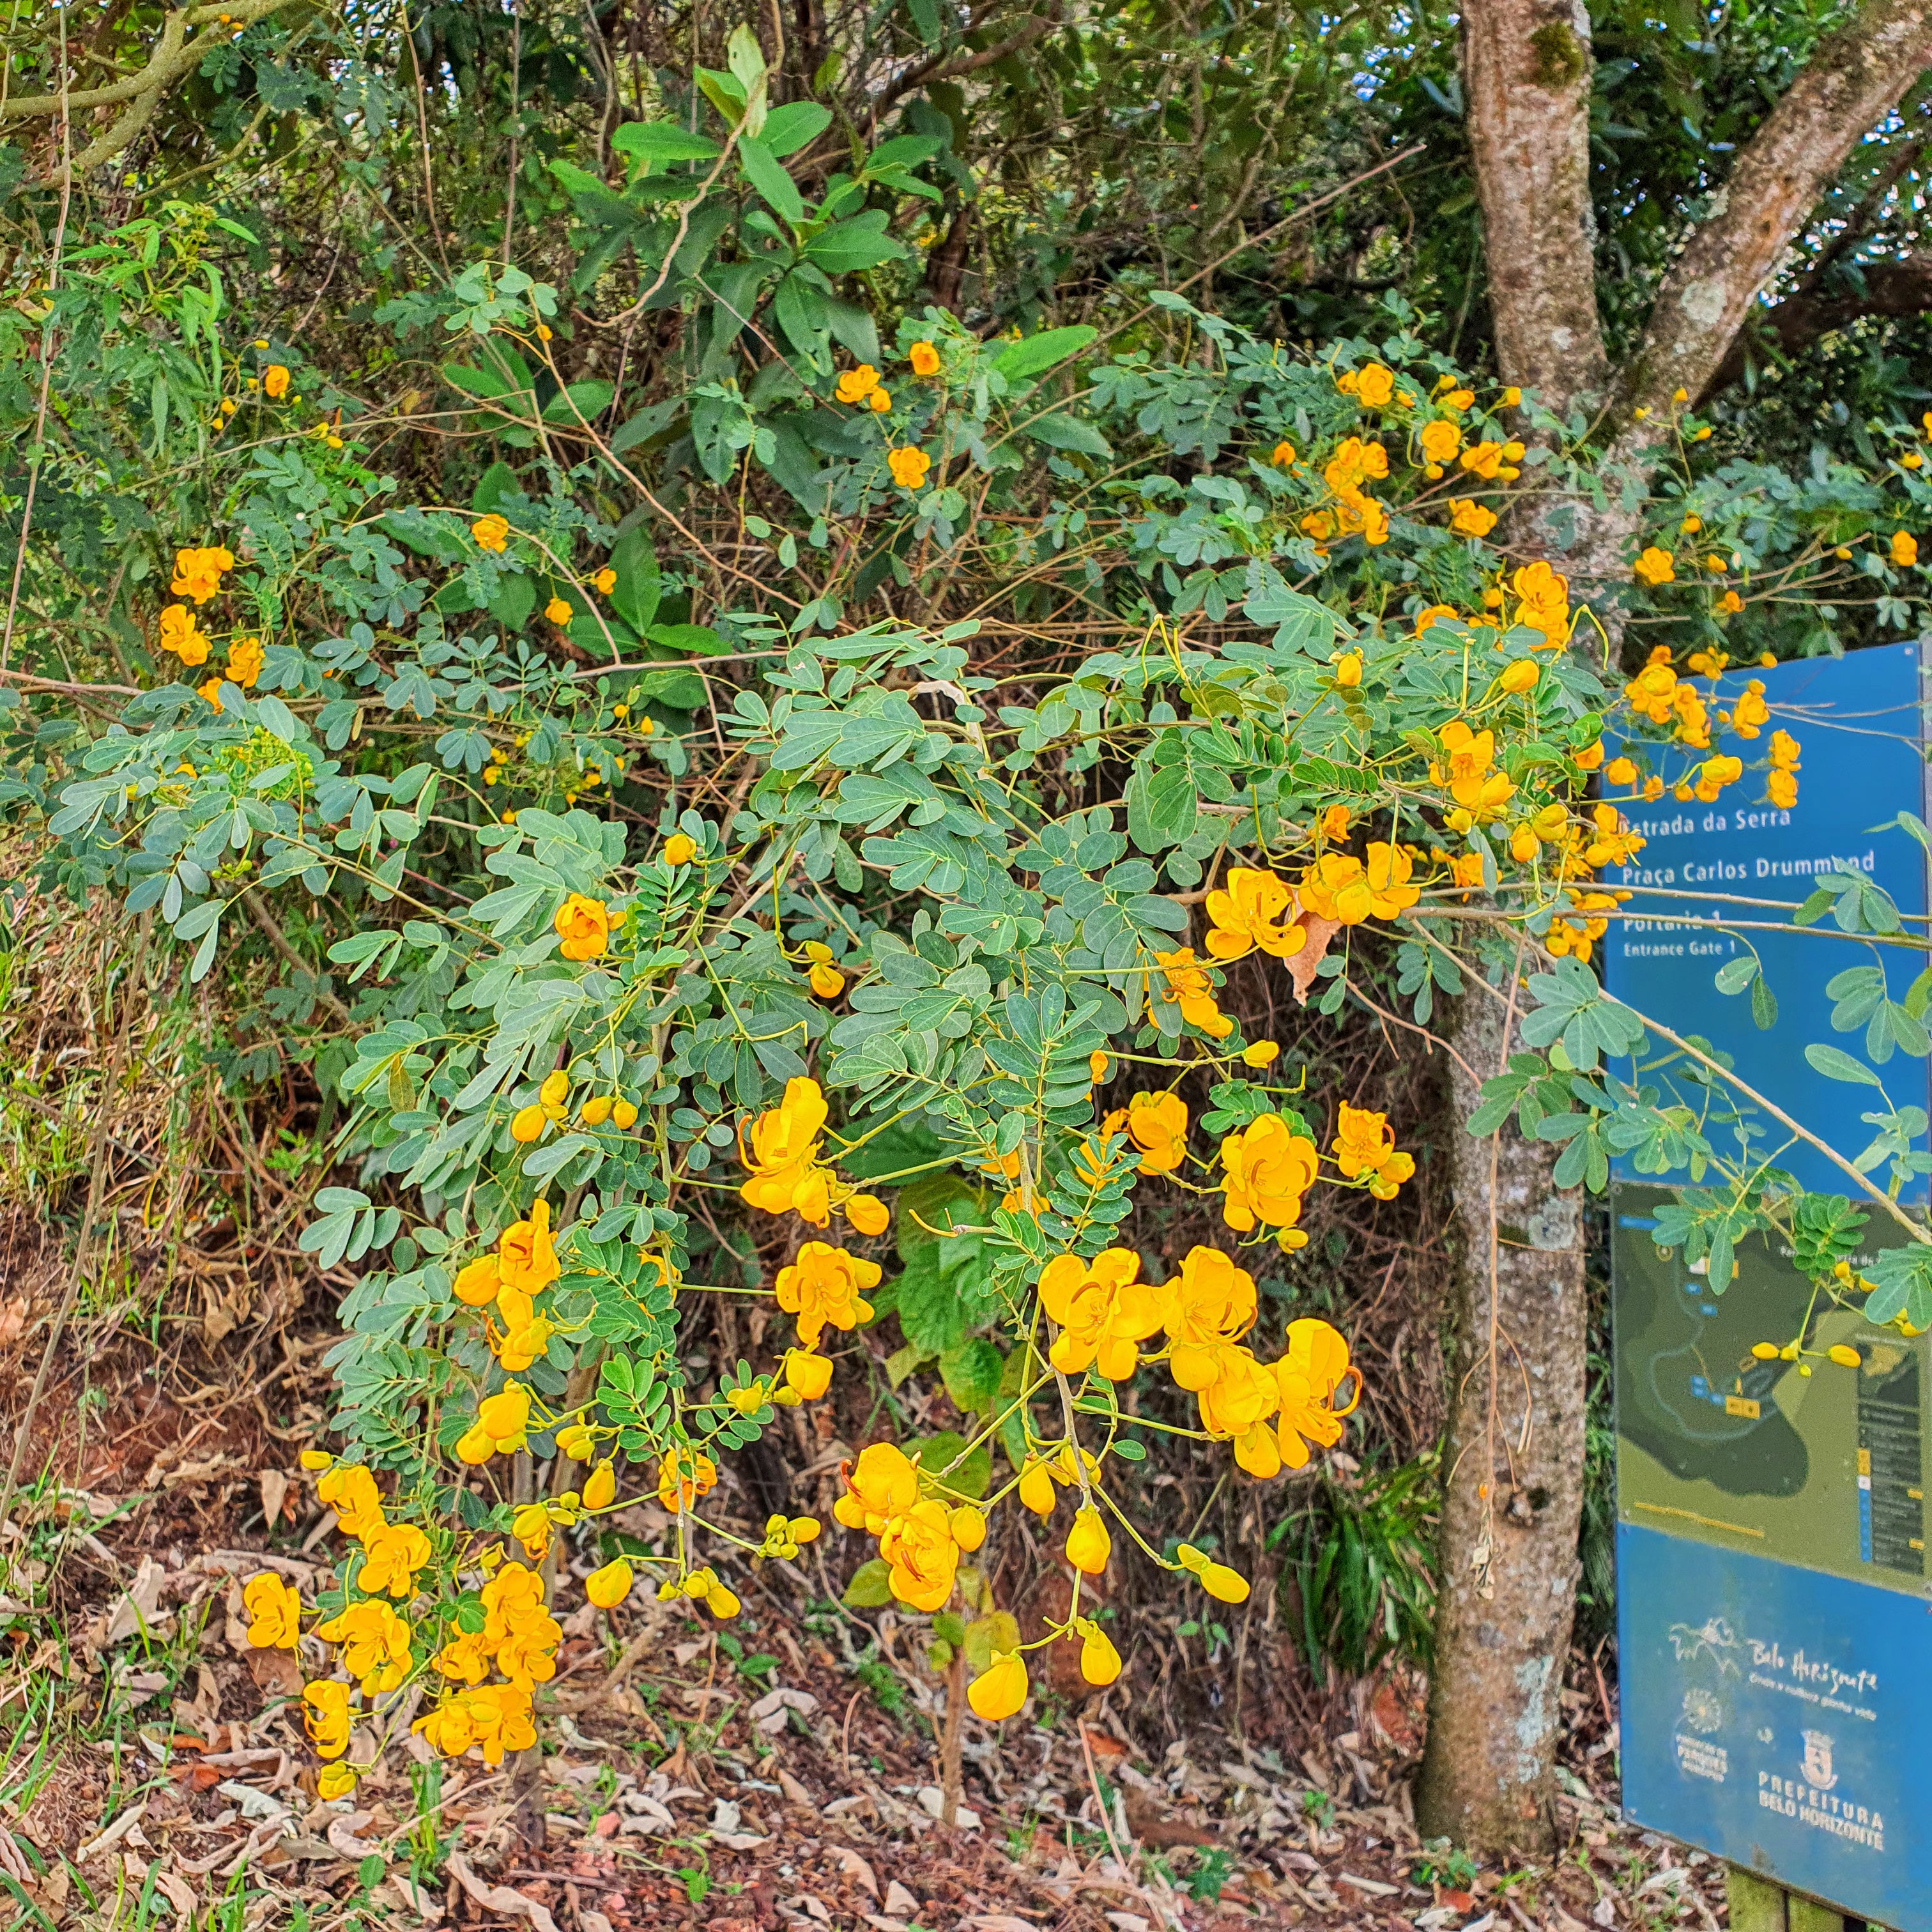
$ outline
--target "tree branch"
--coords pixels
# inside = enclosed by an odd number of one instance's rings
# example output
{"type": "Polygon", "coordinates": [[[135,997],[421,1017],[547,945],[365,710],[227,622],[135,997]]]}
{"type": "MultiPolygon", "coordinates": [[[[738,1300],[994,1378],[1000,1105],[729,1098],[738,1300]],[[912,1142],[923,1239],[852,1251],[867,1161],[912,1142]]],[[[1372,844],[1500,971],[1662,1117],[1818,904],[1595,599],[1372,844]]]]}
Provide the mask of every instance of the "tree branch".
{"type": "Polygon", "coordinates": [[[1621,374],[1619,404],[1630,411],[1647,409],[1650,422],[1624,440],[1634,444],[1648,441],[1680,388],[1694,397],[1706,393],[1730,352],[1753,304],[1828,182],[1853,148],[1932,64],[1932,0],[1868,0],[1852,21],[1820,42],[1812,59],[1741,152],[1710,216],[1695,230],[1659,290],[1643,347],[1621,374]]]}
{"type": "Polygon", "coordinates": [[[1912,255],[1895,260],[1860,265],[1863,292],[1833,297],[1812,290],[1800,290],[1774,306],[1740,331],[1702,392],[1712,395],[1742,378],[1748,358],[1792,358],[1825,335],[1865,318],[1905,318],[1932,311],[1932,256],[1912,255]]]}
{"type": "Polygon", "coordinates": [[[1545,405],[1562,415],[1575,402],[1599,400],[1609,386],[1610,370],[1596,306],[1588,138],[1592,58],[1588,16],[1580,0],[1467,0],[1463,10],[1462,55],[1468,134],[1484,218],[1490,298],[1501,371],[1506,382],[1535,389],[1545,405]]]}

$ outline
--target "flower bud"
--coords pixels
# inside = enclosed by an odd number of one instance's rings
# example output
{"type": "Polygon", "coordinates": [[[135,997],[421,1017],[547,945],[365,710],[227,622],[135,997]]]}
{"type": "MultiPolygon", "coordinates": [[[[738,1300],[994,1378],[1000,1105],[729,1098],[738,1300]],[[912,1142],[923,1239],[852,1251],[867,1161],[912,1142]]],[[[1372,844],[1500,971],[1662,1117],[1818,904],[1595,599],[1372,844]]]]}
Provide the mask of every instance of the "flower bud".
{"type": "Polygon", "coordinates": [[[608,1507],[615,1500],[616,1486],[613,1462],[608,1459],[597,1465],[584,1484],[581,1498],[584,1508],[598,1510],[608,1507]]]}
{"type": "Polygon", "coordinates": [[[1065,1557],[1078,1569],[1089,1576],[1097,1576],[1105,1570],[1111,1553],[1111,1538],[1097,1510],[1090,1505],[1080,1508],[1065,1544],[1065,1557]]]}
{"type": "Polygon", "coordinates": [[[1017,1653],[995,1653],[987,1670],[973,1680],[968,1690],[968,1702],[975,1713],[986,1721],[998,1721],[1016,1714],[1025,1702],[1030,1685],[1024,1660],[1017,1653]]]}
{"type": "Polygon", "coordinates": [[[598,1608],[609,1610],[625,1600],[633,1586],[633,1573],[628,1563],[620,1557],[592,1571],[584,1582],[587,1599],[598,1608]]]}

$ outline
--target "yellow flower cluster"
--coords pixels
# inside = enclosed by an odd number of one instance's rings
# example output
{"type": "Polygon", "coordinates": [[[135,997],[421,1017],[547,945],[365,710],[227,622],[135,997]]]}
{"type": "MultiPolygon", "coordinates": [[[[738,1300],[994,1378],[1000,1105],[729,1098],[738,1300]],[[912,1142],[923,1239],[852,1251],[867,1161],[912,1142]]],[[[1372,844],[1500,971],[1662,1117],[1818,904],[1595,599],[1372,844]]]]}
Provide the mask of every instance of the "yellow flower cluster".
{"type": "Polygon", "coordinates": [[[773,1215],[794,1210],[814,1227],[826,1228],[836,1209],[860,1233],[872,1236],[885,1232],[890,1213],[878,1198],[854,1188],[820,1158],[828,1111],[823,1093],[815,1080],[798,1076],[788,1081],[779,1106],[738,1124],[740,1159],[751,1177],[740,1187],[741,1197],[752,1207],[773,1215]]]}

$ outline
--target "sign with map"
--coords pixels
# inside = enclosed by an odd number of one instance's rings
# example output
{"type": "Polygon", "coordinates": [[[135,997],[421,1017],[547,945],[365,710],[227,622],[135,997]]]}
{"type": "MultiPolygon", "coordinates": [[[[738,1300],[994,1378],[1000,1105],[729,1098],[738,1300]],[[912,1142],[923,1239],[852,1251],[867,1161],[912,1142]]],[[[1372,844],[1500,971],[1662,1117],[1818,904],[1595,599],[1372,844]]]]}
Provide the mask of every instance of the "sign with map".
{"type": "MultiPolygon", "coordinates": [[[[1726,1292],[1651,1238],[1669,1192],[1624,1172],[1614,1175],[1612,1197],[1622,1768],[1625,1814],[1634,1820],[1903,1932],[1932,1932],[1932,1870],[1918,1843],[1932,1778],[1932,1577],[1927,1561],[1932,1337],[1876,1328],[1815,1294],[1785,1251],[1759,1235],[1741,1242],[1726,1292]],[[1759,1360],[1752,1345],[1802,1338],[1808,1360],[1759,1360]],[[1820,1358],[1834,1343],[1857,1354],[1856,1368],[1820,1358]]],[[[1862,1034],[1833,1033],[1826,982],[1868,948],[1853,940],[1758,931],[1789,914],[1748,900],[1802,901],[1816,870],[1854,866],[1890,893],[1909,925],[1927,912],[1925,854],[1895,824],[1900,811],[1924,815],[1917,652],[1891,647],[1762,674],[1773,706],[1803,706],[1804,718],[1777,717],[1803,744],[1804,773],[1796,808],[1658,802],[1630,812],[1651,842],[1626,870],[1635,910],[1690,912],[1732,933],[1658,919],[1612,927],[1604,962],[1610,991],[1713,1042],[1767,1096],[1853,1156],[1869,1138],[1870,1088],[1823,1078],[1804,1059],[1804,1046],[1823,1040],[1874,1064],[1862,1034]],[[1721,993],[1713,978],[1749,941],[1757,948],[1779,1009],[1774,1027],[1756,1027],[1748,999],[1721,993]]],[[[1850,1192],[1840,1170],[1774,1132],[1756,1145],[1814,1190],[1850,1192]]],[[[1924,1064],[1896,1054],[1876,1063],[1894,1100],[1924,1064]]],[[[1874,1214],[1858,1270],[1904,1232],[1874,1214]]],[[[1898,966],[1897,999],[1918,967],[1898,966]]]]}
{"type": "Polygon", "coordinates": [[[1932,1628],[1925,1497],[1932,1334],[1908,1338],[1828,1305],[1816,1312],[1809,1282],[1760,1236],[1739,1244],[1737,1277],[1722,1298],[1649,1238],[1665,1190],[1625,1186],[1616,1190],[1612,1240],[1618,1450],[1618,1582],[1623,1793],[1628,1816],[1890,1927],[1932,1928],[1932,1870],[1916,1847],[1925,1790],[1932,1785],[1932,1676],[1922,1666],[1932,1628]],[[1755,1358],[1753,1342],[1790,1340],[1802,1330],[1808,1347],[1846,1342],[1861,1357],[1858,1368],[1755,1358]]]}

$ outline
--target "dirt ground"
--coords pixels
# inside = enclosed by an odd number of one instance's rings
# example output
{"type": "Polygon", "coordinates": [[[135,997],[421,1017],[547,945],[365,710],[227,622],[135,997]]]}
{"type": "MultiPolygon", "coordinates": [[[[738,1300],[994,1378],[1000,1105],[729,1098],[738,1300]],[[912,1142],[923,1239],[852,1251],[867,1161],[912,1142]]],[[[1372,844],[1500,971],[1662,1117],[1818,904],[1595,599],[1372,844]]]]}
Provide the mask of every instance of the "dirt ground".
{"type": "Polygon", "coordinates": [[[76,1441],[77,1481],[40,1492],[14,1513],[58,1574],[58,1614],[38,1640],[15,1636],[0,1707],[27,1706],[0,1780],[0,1883],[27,1926],[150,1929],[529,1925],[533,1932],[764,1932],[776,1926],[890,1932],[1096,1932],[1255,1925],[1448,1928],[1713,1926],[1724,1918],[1720,1868],[1617,1821],[1613,1690],[1593,1660],[1573,1660],[1559,1857],[1478,1868],[1417,1838],[1410,1803],[1425,1687],[1410,1672],[1334,1688],[1290,1744],[1260,1745],[1204,1720],[1156,1752],[1119,1689],[1072,1703],[1049,1684],[1024,1718],[992,1727],[968,1718],[962,1827],[942,1826],[935,1735],[944,1691],[892,1612],[850,1613],[807,1566],[760,1566],[740,1618],[724,1629],[648,1600],[596,1612],[574,1576],[560,1586],[560,1674],[542,1692],[542,1847],[519,1838],[508,1766],[441,1762],[400,1742],[345,1801],[317,1801],[315,1758],[301,1735],[296,1660],[249,1648],[238,1617],[241,1581],[266,1564],[312,1586],[337,1553],[333,1525],[296,1464],[301,1443],[320,1423],[319,1366],[299,1342],[283,1350],[279,1407],[231,1388],[202,1416],[96,1359],[90,1382],[116,1389],[113,1423],[76,1441]]]}

